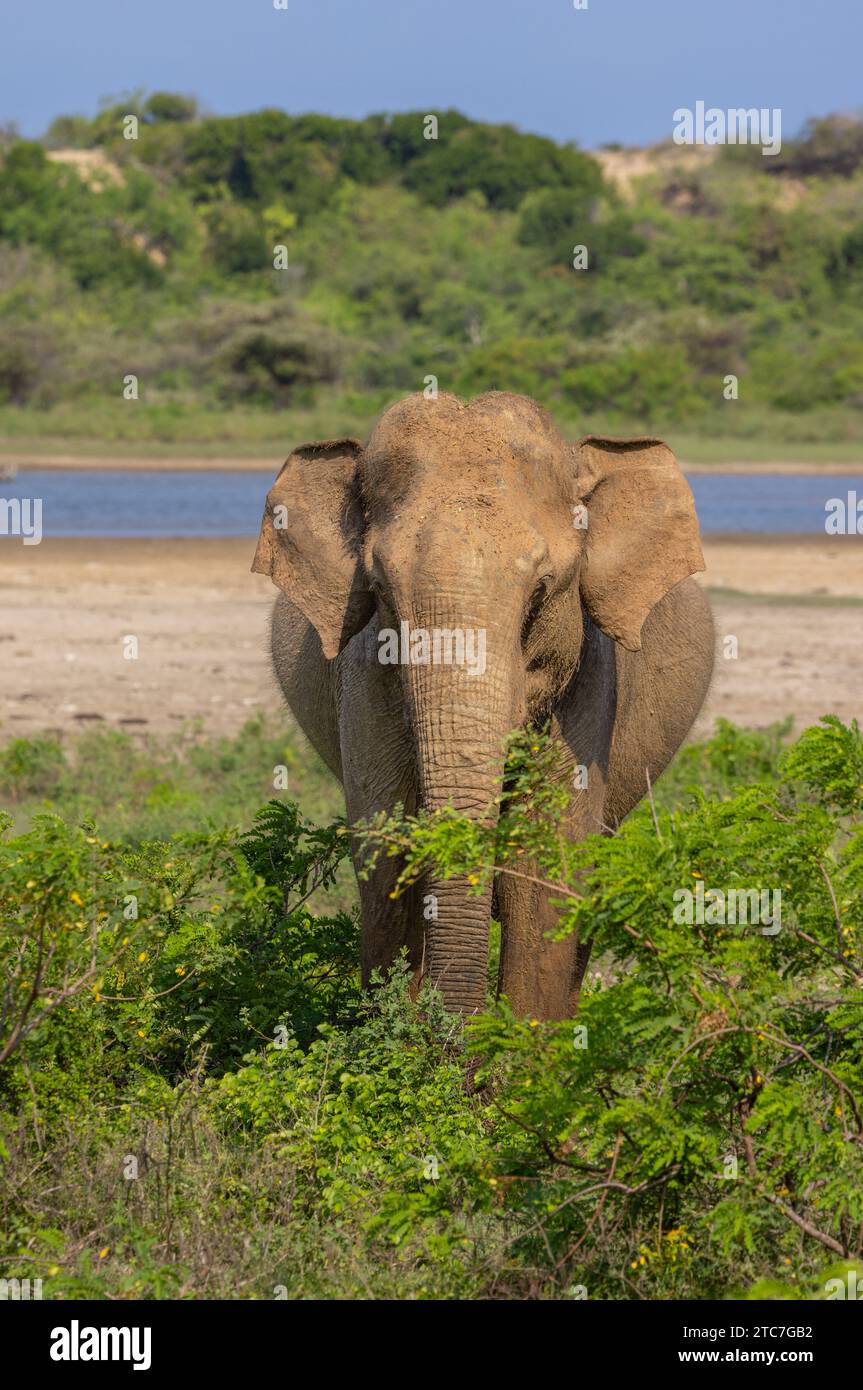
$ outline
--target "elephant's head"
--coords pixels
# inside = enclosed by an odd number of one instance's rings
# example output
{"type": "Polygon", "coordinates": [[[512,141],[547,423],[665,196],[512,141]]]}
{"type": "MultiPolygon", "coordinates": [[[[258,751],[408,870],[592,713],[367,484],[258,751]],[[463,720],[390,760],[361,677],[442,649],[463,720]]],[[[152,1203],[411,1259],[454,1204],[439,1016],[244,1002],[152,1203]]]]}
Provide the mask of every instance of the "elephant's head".
{"type": "MultiPolygon", "coordinates": [[[[655,439],[615,440],[591,436],[568,445],[544,411],[526,397],[493,391],[466,405],[451,395],[407,397],[384,412],[368,441],[342,440],[304,446],[289,457],[269,495],[253,569],[270,575],[317,630],[325,657],[332,659],[376,616],[379,660],[399,660],[416,747],[421,804],[432,810],[448,804],[475,816],[483,814],[499,790],[502,740],[510,729],[547,712],[578,669],[586,623],[592,623],[627,649],[638,650],[643,623],[655,604],[678,582],[704,567],[692,496],[668,446],[655,439]]],[[[438,921],[429,923],[426,959],[430,976],[452,1007],[470,1010],[484,1005],[490,901],[467,896],[466,884],[452,880],[429,885],[438,899],[438,921]]]]}

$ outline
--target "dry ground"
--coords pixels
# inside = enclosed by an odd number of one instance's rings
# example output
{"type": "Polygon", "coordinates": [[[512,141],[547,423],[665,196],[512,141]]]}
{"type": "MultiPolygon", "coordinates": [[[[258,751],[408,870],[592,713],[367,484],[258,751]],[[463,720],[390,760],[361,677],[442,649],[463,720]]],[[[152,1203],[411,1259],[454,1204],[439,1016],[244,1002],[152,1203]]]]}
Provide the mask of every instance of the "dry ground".
{"type": "MultiPolygon", "coordinates": [[[[290,448],[290,436],[283,446],[270,452],[243,457],[235,454],[206,456],[196,444],[192,453],[159,454],[155,445],[146,445],[147,452],[138,454],[118,454],[116,444],[106,445],[103,453],[73,454],[52,451],[43,444],[41,448],[27,441],[15,447],[7,440],[0,440],[0,469],[76,472],[257,472],[271,479],[276,477],[290,448]]],[[[698,461],[691,457],[684,440],[679,457],[683,473],[743,473],[774,474],[863,473],[863,465],[858,446],[852,445],[850,449],[835,443],[820,449],[813,445],[776,446],[775,457],[762,458],[761,441],[749,442],[741,451],[744,457],[726,458],[726,450],[736,447],[731,441],[721,441],[724,450],[717,458],[698,461]]]]}
{"type": "MultiPolygon", "coordinates": [[[[267,659],[267,621],[273,590],[268,579],[249,573],[253,540],[104,540],[47,538],[37,547],[24,547],[18,539],[0,540],[0,740],[50,729],[67,733],[96,721],[137,731],[167,732],[196,719],[210,732],[233,732],[258,708],[274,710],[278,699],[267,659]],[[124,659],[124,637],[137,637],[138,659],[124,659]]],[[[863,543],[857,538],[711,539],[704,544],[719,638],[716,675],[698,730],[708,729],[717,715],[757,727],[793,713],[800,727],[830,710],[847,719],[863,714],[863,543]],[[737,659],[725,658],[726,637],[737,637],[737,659]]]]}

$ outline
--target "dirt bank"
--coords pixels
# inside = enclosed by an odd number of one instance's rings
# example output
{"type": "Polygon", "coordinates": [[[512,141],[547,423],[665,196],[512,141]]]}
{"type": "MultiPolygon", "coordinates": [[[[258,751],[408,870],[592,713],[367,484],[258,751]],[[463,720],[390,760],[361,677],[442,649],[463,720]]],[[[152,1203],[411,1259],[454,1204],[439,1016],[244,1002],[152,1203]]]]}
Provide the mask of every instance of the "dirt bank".
{"type": "MultiPolygon", "coordinates": [[[[267,621],[274,590],[267,579],[249,573],[253,540],[104,540],[48,538],[35,548],[7,539],[0,542],[0,740],[52,728],[66,734],[95,722],[136,731],[166,732],[198,719],[209,732],[233,732],[258,708],[273,709],[277,698],[267,655],[267,621]],[[126,659],[127,637],[137,638],[137,659],[126,659]]],[[[802,725],[831,710],[846,718],[863,714],[863,544],[856,538],[790,538],[714,539],[706,542],[707,574],[720,638],[715,680],[699,729],[708,728],[717,714],[745,724],[762,725],[792,713],[802,725]]]]}

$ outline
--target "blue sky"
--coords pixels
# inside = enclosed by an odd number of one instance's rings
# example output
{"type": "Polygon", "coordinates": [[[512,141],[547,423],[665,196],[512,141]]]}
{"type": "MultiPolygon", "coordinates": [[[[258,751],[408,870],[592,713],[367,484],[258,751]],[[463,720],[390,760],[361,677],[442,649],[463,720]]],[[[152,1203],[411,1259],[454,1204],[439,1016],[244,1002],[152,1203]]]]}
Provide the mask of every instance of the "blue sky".
{"type": "Polygon", "coordinates": [[[293,113],[316,111],[357,118],[374,111],[461,109],[475,118],[503,121],[591,148],[605,142],[648,143],[670,135],[673,109],[703,100],[710,106],[780,107],[783,136],[793,135],[807,116],[863,108],[863,0],[600,0],[589,0],[586,11],[575,11],[572,0],[288,0],[288,11],[275,11],[272,0],[0,0],[0,120],[15,120],[25,135],[39,135],[57,113],[94,114],[100,99],[141,87],[194,93],[215,114],[231,114],[275,105],[293,113]]]}

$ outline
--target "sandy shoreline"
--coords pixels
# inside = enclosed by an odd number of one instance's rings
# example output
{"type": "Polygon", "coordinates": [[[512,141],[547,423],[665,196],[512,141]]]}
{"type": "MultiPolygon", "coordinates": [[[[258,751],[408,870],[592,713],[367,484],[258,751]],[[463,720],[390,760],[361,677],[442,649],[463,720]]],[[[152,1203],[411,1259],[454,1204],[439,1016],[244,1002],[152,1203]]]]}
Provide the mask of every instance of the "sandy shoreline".
{"type": "MultiPolygon", "coordinates": [[[[267,578],[249,573],[255,539],[133,540],[47,538],[36,548],[5,538],[0,545],[0,741],[51,729],[64,735],[94,725],[165,734],[198,720],[211,733],[233,733],[257,710],[277,711],[279,699],[269,667],[267,629],[274,589],[267,578]],[[124,658],[125,638],[137,637],[137,659],[124,658]]],[[[858,538],[709,537],[705,539],[706,583],[717,619],[718,653],[714,683],[697,731],[708,730],[717,716],[760,727],[792,713],[801,727],[832,711],[847,719],[863,715],[863,547],[858,538]]]]}
{"type": "Polygon", "coordinates": [[[89,472],[100,471],[123,472],[174,472],[178,471],[257,472],[274,475],[279,469],[287,456],[287,450],[274,450],[271,456],[244,457],[221,457],[183,456],[160,457],[156,455],[119,457],[113,456],[88,456],[23,454],[19,456],[9,453],[0,458],[0,469],[4,462],[15,463],[22,474],[28,471],[56,471],[89,472]]]}
{"type": "MultiPolygon", "coordinates": [[[[7,449],[0,456],[0,472],[5,462],[17,465],[19,471],[62,471],[165,472],[190,471],[247,472],[276,473],[287,456],[288,449],[274,449],[273,454],[253,457],[160,456],[156,454],[121,457],[90,455],[42,454],[23,451],[19,454],[7,449]]],[[[863,450],[858,460],[834,462],[786,461],[778,460],[759,462],[734,460],[725,462],[695,463],[680,460],[683,471],[689,474],[717,473],[788,474],[863,474],[863,450]]]]}

